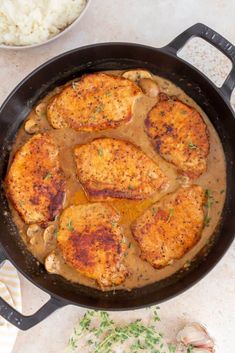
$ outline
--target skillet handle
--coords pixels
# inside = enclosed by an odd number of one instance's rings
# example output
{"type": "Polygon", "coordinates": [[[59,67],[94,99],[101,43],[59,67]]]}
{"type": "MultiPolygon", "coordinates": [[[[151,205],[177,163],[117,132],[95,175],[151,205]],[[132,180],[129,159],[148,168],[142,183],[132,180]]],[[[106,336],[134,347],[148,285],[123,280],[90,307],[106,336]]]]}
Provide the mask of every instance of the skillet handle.
{"type": "MultiPolygon", "coordinates": [[[[27,316],[20,313],[12,307],[4,300],[0,296],[0,315],[9,322],[18,328],[22,330],[27,330],[34,326],[43,320],[59,308],[64,306],[67,304],[59,300],[53,297],[52,297],[35,313],[31,315],[27,316]]],[[[0,266],[7,258],[4,252],[0,246],[0,266]]]]}
{"type": "Polygon", "coordinates": [[[199,37],[205,40],[222,52],[226,57],[230,59],[232,63],[232,68],[226,79],[220,89],[219,89],[223,95],[225,99],[229,101],[233,90],[235,86],[235,46],[231,44],[231,43],[218,33],[212,29],[201,23],[197,23],[186,30],[178,36],[167,45],[163,49],[172,54],[177,55],[177,53],[188,41],[190,39],[194,37],[199,37]]]}

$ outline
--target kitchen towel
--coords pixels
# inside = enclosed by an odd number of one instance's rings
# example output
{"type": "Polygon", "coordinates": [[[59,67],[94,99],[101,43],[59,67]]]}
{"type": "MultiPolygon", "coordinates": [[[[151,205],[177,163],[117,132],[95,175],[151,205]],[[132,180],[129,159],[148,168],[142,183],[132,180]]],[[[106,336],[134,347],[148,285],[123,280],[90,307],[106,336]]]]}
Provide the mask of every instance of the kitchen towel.
{"type": "MultiPolygon", "coordinates": [[[[16,309],[20,312],[22,311],[22,302],[21,297],[20,282],[19,277],[17,271],[9,261],[6,261],[0,269],[0,296],[16,309]]],[[[18,328],[17,328],[9,323],[4,319],[0,315],[0,353],[11,353],[18,333],[18,328]]]]}

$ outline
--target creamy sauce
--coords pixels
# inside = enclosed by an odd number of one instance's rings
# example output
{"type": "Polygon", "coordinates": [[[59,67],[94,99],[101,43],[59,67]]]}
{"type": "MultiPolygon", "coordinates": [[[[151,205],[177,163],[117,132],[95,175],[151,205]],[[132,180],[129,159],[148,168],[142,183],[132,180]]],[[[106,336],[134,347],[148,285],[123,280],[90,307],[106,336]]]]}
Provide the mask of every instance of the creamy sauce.
{"type": "MultiPolygon", "coordinates": [[[[135,104],[133,117],[131,121],[116,129],[90,133],[76,132],[71,129],[54,130],[48,123],[46,119],[45,111],[48,99],[62,88],[57,88],[42,100],[35,110],[30,113],[29,118],[37,119],[40,132],[47,131],[55,138],[60,149],[61,165],[67,179],[67,192],[64,207],[74,204],[88,203],[87,198],[76,176],[75,165],[73,158],[73,149],[78,144],[84,144],[98,137],[108,136],[128,140],[139,146],[142,150],[158,164],[167,176],[169,180],[168,188],[157,193],[150,199],[139,201],[123,200],[107,201],[121,214],[121,222],[125,234],[128,239],[129,246],[124,261],[130,272],[130,275],[123,284],[115,289],[123,289],[130,290],[135,287],[140,287],[158,281],[171,275],[189,263],[209,241],[215,229],[219,222],[224,203],[226,184],[226,171],[225,160],[222,145],[214,128],[205,114],[196,103],[179,88],[169,81],[157,76],[152,77],[158,84],[161,92],[176,96],[182,101],[195,108],[200,112],[208,127],[210,143],[210,152],[208,158],[208,167],[206,172],[194,182],[204,188],[212,191],[214,202],[210,212],[211,219],[209,225],[204,228],[200,241],[183,257],[165,268],[157,270],[139,257],[140,251],[132,236],[129,225],[151,205],[167,193],[175,191],[181,184],[185,183],[185,178],[178,175],[175,167],[162,159],[154,150],[144,130],[144,120],[148,112],[156,103],[158,99],[145,96],[138,99],[135,104]]],[[[45,241],[42,230],[32,237],[27,236],[27,227],[20,218],[16,211],[12,210],[14,220],[27,246],[36,258],[43,264],[47,255],[54,251],[59,267],[54,271],[71,281],[93,287],[97,287],[96,283],[82,275],[65,263],[57,247],[55,236],[45,241]]],[[[22,126],[19,131],[12,151],[11,158],[15,151],[31,137],[22,126]]],[[[112,74],[121,75],[122,71],[111,71],[112,74]]]]}

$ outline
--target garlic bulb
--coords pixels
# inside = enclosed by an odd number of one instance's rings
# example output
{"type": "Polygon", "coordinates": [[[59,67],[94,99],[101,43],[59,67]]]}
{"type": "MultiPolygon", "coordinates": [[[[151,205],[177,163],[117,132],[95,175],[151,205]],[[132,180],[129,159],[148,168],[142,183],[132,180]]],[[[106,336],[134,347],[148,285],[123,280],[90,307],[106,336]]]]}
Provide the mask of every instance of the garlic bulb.
{"type": "Polygon", "coordinates": [[[203,348],[205,352],[210,352],[213,350],[209,350],[214,347],[214,343],[213,341],[208,334],[204,327],[197,323],[192,323],[187,325],[177,333],[177,341],[182,343],[186,346],[191,345],[198,348],[202,349],[202,351],[194,351],[192,352],[203,353],[203,348]]]}

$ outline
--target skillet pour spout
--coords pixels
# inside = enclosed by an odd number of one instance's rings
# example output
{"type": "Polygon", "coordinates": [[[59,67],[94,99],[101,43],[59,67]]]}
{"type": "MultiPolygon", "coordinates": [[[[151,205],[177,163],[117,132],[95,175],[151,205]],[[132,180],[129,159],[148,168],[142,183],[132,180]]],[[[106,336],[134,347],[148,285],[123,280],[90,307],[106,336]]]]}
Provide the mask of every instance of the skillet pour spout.
{"type": "Polygon", "coordinates": [[[226,158],[227,188],[225,203],[220,224],[213,235],[213,240],[195,260],[189,269],[182,269],[172,276],[141,288],[136,288],[129,292],[122,290],[118,291],[102,292],[96,289],[77,284],[73,284],[59,276],[47,273],[43,266],[38,264],[35,258],[31,255],[23,244],[11,217],[3,187],[0,193],[0,263],[7,259],[11,261],[21,273],[35,285],[48,293],[51,297],[47,303],[35,313],[29,316],[25,316],[18,312],[0,297],[0,315],[14,325],[23,330],[27,330],[43,320],[59,307],[71,304],[95,309],[110,310],[130,310],[156,304],[178,295],[193,285],[203,277],[212,269],[225,253],[234,239],[235,229],[235,170],[234,166],[235,158],[235,116],[230,104],[230,98],[235,85],[235,47],[223,37],[203,24],[198,23],[189,28],[164,47],[159,49],[142,45],[129,43],[108,43],[92,45],[75,49],[60,55],[50,60],[36,69],[23,80],[13,91],[5,101],[0,109],[0,122],[1,126],[0,137],[1,154],[0,161],[1,181],[5,177],[9,156],[9,149],[20,126],[25,119],[36,102],[57,86],[86,73],[105,70],[125,70],[133,68],[144,68],[175,83],[187,93],[205,112],[214,126],[221,140],[226,158]],[[187,41],[195,36],[202,38],[211,44],[229,58],[232,63],[232,69],[221,87],[217,87],[204,75],[190,64],[177,57],[177,52],[185,45],[187,41]]]}

